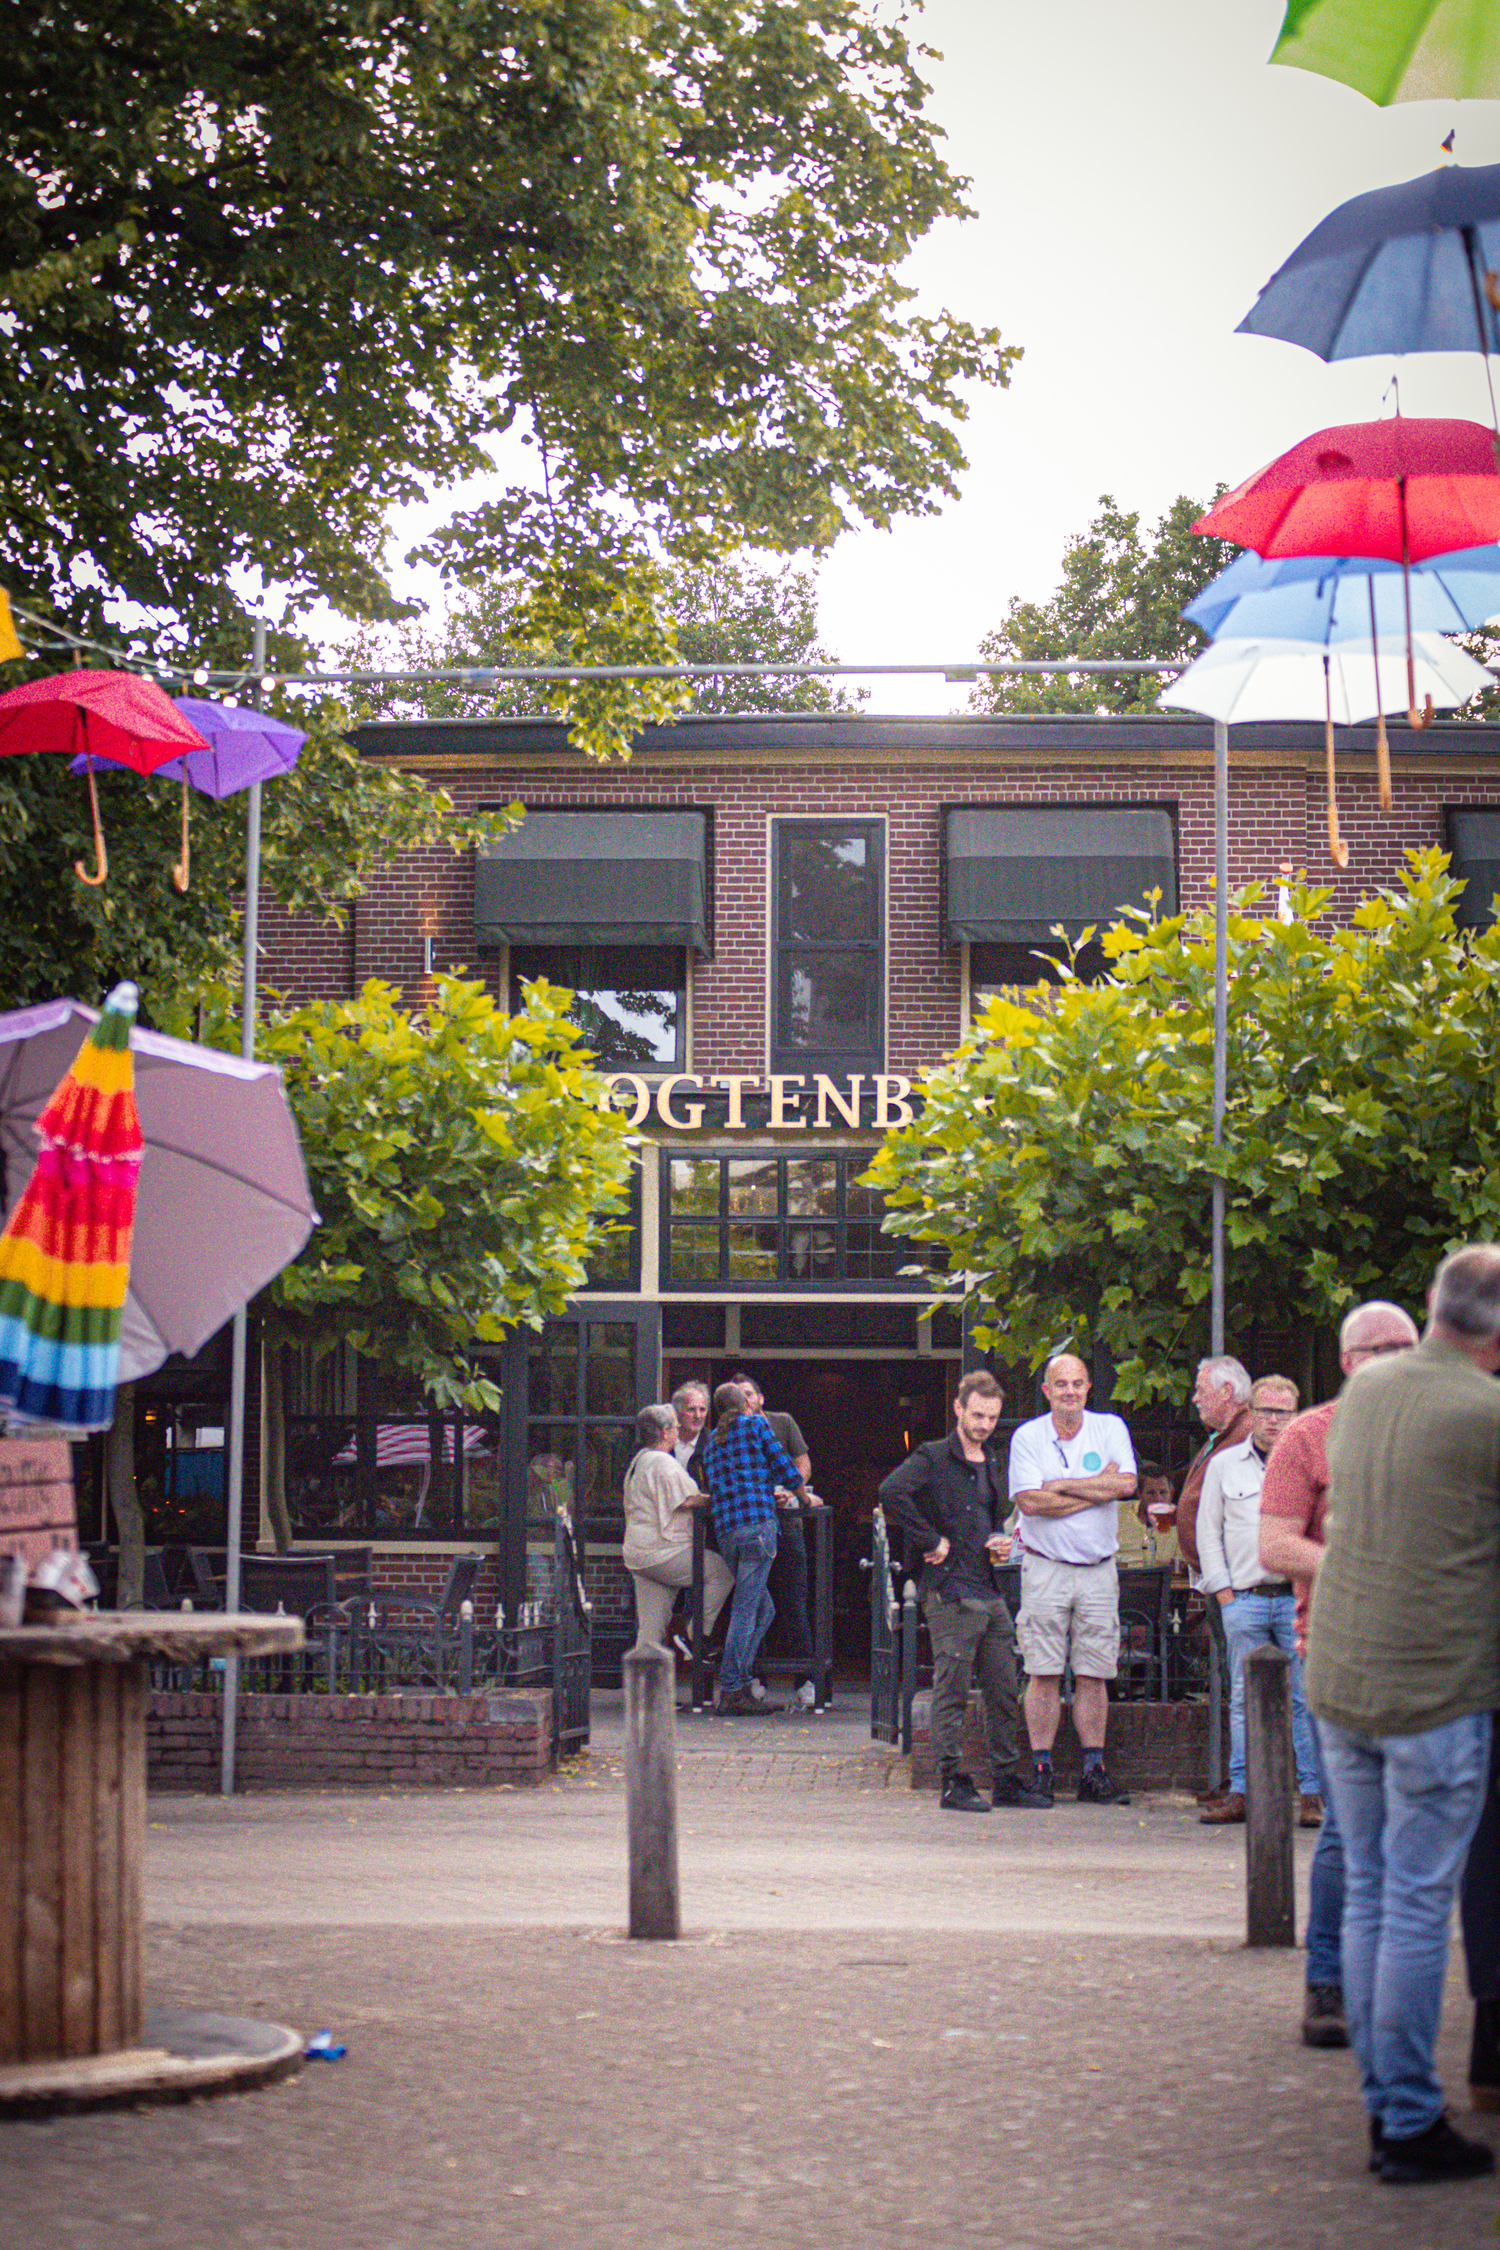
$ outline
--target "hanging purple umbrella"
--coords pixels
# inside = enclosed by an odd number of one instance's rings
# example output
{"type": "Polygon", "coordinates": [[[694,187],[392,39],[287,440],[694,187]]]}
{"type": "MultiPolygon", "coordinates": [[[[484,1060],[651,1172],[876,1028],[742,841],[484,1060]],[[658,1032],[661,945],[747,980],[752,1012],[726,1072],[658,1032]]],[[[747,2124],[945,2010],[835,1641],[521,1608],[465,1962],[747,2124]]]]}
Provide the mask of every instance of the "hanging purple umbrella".
{"type": "MultiPolygon", "coordinates": [[[[188,888],[189,849],[187,792],[189,785],[217,801],[291,769],[297,762],[306,732],[253,708],[233,707],[202,699],[175,698],[175,709],[195,726],[208,745],[156,768],[155,775],[182,782],[182,858],[172,873],[178,890],[188,888]]],[[[72,771],[84,771],[91,762],[87,755],[74,760],[72,771]]],[[[92,765],[102,767],[115,762],[95,757],[92,765]]]]}

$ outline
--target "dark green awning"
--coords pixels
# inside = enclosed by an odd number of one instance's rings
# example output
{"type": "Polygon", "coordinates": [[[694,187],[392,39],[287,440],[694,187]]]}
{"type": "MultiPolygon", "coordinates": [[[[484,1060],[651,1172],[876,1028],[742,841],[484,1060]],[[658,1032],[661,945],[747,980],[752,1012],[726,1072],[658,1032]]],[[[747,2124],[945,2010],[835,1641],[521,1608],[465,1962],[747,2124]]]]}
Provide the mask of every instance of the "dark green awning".
{"type": "Polygon", "coordinates": [[[1489,928],[1495,920],[1494,899],[1500,888],[1500,809],[1452,806],[1445,808],[1447,847],[1452,855],[1451,874],[1467,884],[1455,905],[1455,916],[1459,927],[1489,928]]]}
{"type": "Polygon", "coordinates": [[[1043,942],[1057,924],[1073,935],[1084,926],[1115,920],[1122,906],[1140,906],[1147,891],[1161,889],[1163,913],[1177,911],[1175,839],[1171,813],[1164,807],[1097,808],[1046,806],[1022,808],[950,808],[946,815],[946,934],[950,940],[983,943],[1043,942]]]}
{"type": "Polygon", "coordinates": [[[700,809],[640,811],[531,811],[518,830],[477,853],[475,875],[475,929],[480,944],[507,941],[536,944],[677,945],[708,953],[708,815],[700,809]]]}

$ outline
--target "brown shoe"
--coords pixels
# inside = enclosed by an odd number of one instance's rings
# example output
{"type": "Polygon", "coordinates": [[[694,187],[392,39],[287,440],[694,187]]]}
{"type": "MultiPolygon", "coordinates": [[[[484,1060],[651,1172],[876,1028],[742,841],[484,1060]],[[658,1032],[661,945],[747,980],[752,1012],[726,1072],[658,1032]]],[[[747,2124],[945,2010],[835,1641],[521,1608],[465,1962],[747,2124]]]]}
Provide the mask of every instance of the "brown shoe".
{"type": "Polygon", "coordinates": [[[1236,1792],[1227,1793],[1219,1802],[1207,1805],[1199,1814],[1200,1824],[1210,1825],[1233,1824],[1244,1824],[1246,1817],[1246,1800],[1243,1794],[1236,1792]]]}
{"type": "Polygon", "coordinates": [[[1221,1803],[1228,1793],[1226,1787],[1221,1786],[1217,1788],[1204,1790],[1196,1793],[1195,1800],[1199,1805],[1211,1805],[1221,1803]]]}
{"type": "Polygon", "coordinates": [[[1322,1827],[1324,1816],[1324,1805],[1322,1797],[1317,1794],[1302,1794],[1299,1799],[1298,1826],[1305,1829],[1317,1829],[1322,1827]]]}

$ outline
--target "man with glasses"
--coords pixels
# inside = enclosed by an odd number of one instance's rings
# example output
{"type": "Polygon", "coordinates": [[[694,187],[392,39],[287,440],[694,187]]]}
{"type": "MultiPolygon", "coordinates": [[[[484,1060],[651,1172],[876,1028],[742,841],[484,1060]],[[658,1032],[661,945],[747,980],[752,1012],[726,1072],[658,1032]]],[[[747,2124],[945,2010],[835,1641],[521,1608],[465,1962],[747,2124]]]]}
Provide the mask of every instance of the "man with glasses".
{"type": "Polygon", "coordinates": [[[1300,1825],[1320,1826],[1323,1812],[1316,1747],[1295,1644],[1295,1600],[1291,1577],[1266,1575],[1260,1562],[1259,1535],[1262,1485],[1272,1448],[1295,1414],[1299,1396],[1296,1385],[1282,1376],[1267,1376],[1250,1388],[1250,1432],[1243,1442],[1216,1450],[1205,1475],[1197,1518],[1197,1541],[1205,1596],[1220,1606],[1231,1666],[1229,1793],[1200,1812],[1202,1824],[1243,1824],[1246,1817],[1245,1665],[1253,1649],[1269,1644],[1284,1648],[1292,1658],[1293,1742],[1300,1802],[1300,1825]]]}
{"type": "MultiPolygon", "coordinates": [[[[1288,1423],[1267,1466],[1261,1497],[1259,1546],[1262,1571],[1269,1577],[1289,1576],[1296,1584],[1297,1652],[1305,1656],[1307,1615],[1312,1583],[1323,1557],[1329,1480],[1328,1433],[1339,1403],[1337,1398],[1301,1413],[1288,1423]]],[[[1341,1928],[1344,1899],[1344,1853],[1334,1809],[1325,1792],[1324,1821],[1309,1872],[1309,1906],[1306,1945],[1306,1990],[1301,2034],[1304,2045],[1323,2048],[1346,2048],[1349,2042],[1343,2000],[1341,1928]]],[[[1373,1300],[1350,1311],[1340,1329],[1340,1365],[1346,1378],[1369,1362],[1410,1349],[1419,1341],[1415,1323],[1398,1305],[1373,1300]]]]}

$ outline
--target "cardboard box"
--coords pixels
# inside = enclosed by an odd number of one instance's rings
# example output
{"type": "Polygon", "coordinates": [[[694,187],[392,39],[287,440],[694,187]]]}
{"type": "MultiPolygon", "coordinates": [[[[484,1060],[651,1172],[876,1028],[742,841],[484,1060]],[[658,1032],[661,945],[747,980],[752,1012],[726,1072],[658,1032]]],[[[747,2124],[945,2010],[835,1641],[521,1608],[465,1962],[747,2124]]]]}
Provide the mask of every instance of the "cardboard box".
{"type": "Polygon", "coordinates": [[[18,1555],[30,1565],[59,1548],[75,1552],[78,1545],[70,1443],[65,1439],[46,1437],[0,1438],[0,1555],[18,1555]]]}

